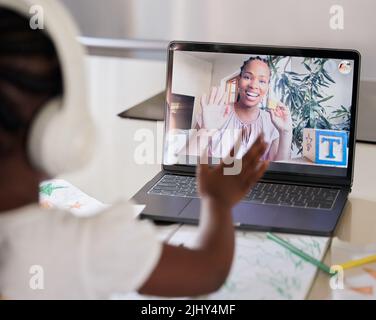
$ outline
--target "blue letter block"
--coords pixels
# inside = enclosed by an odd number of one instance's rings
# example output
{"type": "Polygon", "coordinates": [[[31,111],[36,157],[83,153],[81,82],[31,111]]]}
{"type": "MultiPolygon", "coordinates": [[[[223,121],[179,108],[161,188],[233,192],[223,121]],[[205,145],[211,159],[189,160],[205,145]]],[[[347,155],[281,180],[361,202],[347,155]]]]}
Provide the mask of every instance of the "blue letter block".
{"type": "Polygon", "coordinates": [[[345,166],[347,165],[348,151],[347,145],[348,143],[348,135],[346,131],[342,131],[318,129],[309,129],[307,128],[303,130],[303,156],[318,164],[345,166]]]}

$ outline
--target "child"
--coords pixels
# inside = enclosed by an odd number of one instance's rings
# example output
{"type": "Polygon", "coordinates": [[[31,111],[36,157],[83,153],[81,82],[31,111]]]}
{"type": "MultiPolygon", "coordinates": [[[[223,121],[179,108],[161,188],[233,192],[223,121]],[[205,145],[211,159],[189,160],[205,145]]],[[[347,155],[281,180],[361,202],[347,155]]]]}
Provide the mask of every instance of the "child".
{"type": "MultiPolygon", "coordinates": [[[[267,166],[266,161],[259,165],[258,160],[266,149],[261,136],[244,156],[241,174],[234,176],[223,174],[224,164],[211,169],[206,165],[199,165],[198,179],[199,191],[202,198],[202,206],[198,240],[195,248],[178,247],[159,242],[152,224],[135,220],[132,214],[132,207],[126,203],[117,205],[94,217],[80,218],[56,209],[46,210],[38,207],[38,184],[48,177],[49,172],[59,173],[59,167],[50,161],[35,162],[35,156],[43,159],[50,154],[41,154],[29,140],[32,132],[43,129],[40,118],[49,107],[49,102],[59,96],[77,108],[76,115],[81,115],[80,108],[84,108],[81,76],[70,77],[72,70],[78,75],[83,71],[84,61],[77,48],[76,35],[71,26],[72,22],[61,5],[51,0],[39,0],[35,2],[44,8],[45,31],[30,29],[28,18],[30,7],[34,2],[30,0],[0,0],[0,22],[2,29],[0,55],[0,259],[0,295],[13,299],[76,299],[107,298],[111,293],[137,290],[141,293],[164,296],[188,296],[204,294],[218,289],[227,277],[232,262],[234,250],[234,232],[231,209],[249,190],[263,174],[267,166]],[[39,290],[33,279],[37,270],[43,270],[43,280],[39,279],[39,290]],[[66,61],[76,61],[72,65],[66,61]],[[70,42],[64,44],[63,38],[70,42]]],[[[59,149],[59,143],[52,140],[56,152],[55,159],[68,169],[67,158],[72,156],[69,150],[59,149]]],[[[72,124],[66,119],[61,124],[69,135],[72,124]]],[[[68,111],[64,102],[55,112],[68,111]]],[[[84,123],[91,119],[79,119],[84,123]]]]}

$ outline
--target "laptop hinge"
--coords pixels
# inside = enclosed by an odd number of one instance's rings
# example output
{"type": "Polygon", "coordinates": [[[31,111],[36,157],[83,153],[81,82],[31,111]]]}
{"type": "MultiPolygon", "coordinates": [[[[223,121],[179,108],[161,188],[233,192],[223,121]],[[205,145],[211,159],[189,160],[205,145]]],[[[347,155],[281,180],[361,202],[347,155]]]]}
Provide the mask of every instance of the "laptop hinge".
{"type": "Polygon", "coordinates": [[[351,187],[350,185],[338,184],[329,183],[311,182],[305,182],[291,181],[287,181],[272,179],[260,179],[261,182],[270,183],[285,184],[289,184],[306,186],[310,186],[321,187],[339,189],[346,190],[350,192],[351,192],[351,187]]]}
{"type": "Polygon", "coordinates": [[[182,175],[196,176],[195,175],[195,170],[189,171],[184,169],[180,170],[175,168],[170,170],[171,169],[163,168],[162,166],[162,171],[169,174],[182,175]]]}

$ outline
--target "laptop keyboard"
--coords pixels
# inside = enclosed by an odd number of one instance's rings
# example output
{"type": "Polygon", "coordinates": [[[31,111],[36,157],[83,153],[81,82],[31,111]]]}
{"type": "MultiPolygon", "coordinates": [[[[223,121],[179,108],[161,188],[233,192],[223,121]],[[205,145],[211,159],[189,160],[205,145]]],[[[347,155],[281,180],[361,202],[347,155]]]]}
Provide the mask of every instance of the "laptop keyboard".
{"type": "MultiPolygon", "coordinates": [[[[248,192],[243,201],[260,204],[266,204],[293,207],[312,208],[331,209],[338,195],[339,190],[326,188],[303,186],[296,185],[278,184],[259,182],[248,192]]],[[[149,194],[171,196],[188,197],[193,198],[198,197],[196,180],[193,176],[164,175],[148,192],[149,194]]]]}

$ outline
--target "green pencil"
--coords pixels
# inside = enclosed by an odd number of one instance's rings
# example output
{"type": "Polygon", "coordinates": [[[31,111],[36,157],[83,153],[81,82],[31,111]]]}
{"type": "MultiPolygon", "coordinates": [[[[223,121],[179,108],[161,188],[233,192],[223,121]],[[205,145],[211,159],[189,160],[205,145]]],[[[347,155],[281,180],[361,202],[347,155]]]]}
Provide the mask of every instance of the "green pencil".
{"type": "Polygon", "coordinates": [[[298,256],[308,262],[316,266],[326,273],[330,275],[334,275],[336,273],[331,273],[330,271],[330,267],[329,267],[320,261],[310,256],[301,250],[284,240],[276,235],[269,232],[267,234],[267,238],[279,244],[298,256]]]}

